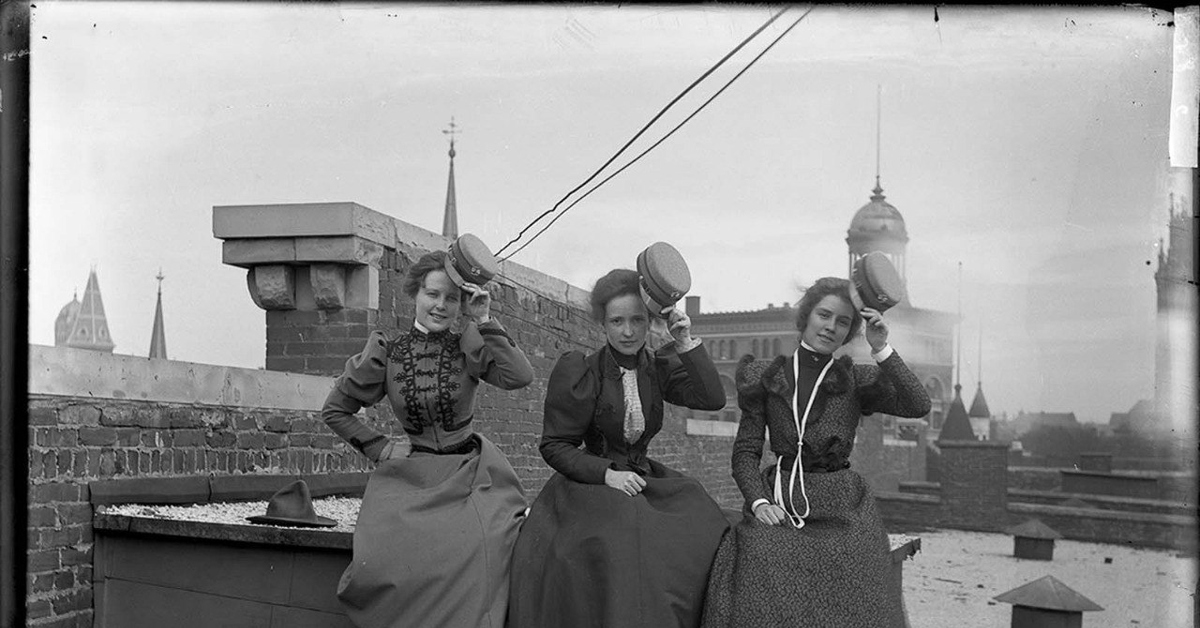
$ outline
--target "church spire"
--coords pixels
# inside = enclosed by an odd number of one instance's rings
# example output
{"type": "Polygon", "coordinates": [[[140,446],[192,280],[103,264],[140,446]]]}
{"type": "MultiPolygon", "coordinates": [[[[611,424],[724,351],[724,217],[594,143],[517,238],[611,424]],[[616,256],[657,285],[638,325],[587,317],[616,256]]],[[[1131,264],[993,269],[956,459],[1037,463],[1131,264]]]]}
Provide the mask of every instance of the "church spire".
{"type": "Polygon", "coordinates": [[[444,217],[442,231],[443,236],[453,239],[458,237],[458,228],[454,172],[454,159],[456,155],[454,136],[459,132],[452,116],[448,129],[441,131],[450,138],[449,159],[449,174],[444,217]]]}
{"type": "Polygon", "coordinates": [[[148,357],[153,358],[168,359],[165,338],[165,332],[163,320],[162,303],[162,281],[164,277],[160,268],[156,278],[158,281],[158,289],[156,309],[153,325],[151,341],[148,357]]]}
{"type": "Polygon", "coordinates": [[[991,413],[982,390],[982,323],[980,327],[979,346],[979,354],[977,368],[977,389],[967,416],[974,418],[991,418],[991,413]]]}
{"type": "Polygon", "coordinates": [[[101,351],[111,353],[115,346],[111,339],[109,332],[95,268],[94,266],[90,272],[87,285],[78,311],[74,317],[66,344],[71,347],[101,351]]]}

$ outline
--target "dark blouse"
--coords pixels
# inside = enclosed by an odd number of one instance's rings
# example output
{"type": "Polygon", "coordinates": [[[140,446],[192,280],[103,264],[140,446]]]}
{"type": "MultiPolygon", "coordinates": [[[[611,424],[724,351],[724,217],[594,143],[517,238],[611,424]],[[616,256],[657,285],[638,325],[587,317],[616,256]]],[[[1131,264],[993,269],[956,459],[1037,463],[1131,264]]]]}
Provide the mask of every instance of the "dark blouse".
{"type": "Polygon", "coordinates": [[[650,440],[662,429],[663,401],[699,410],[719,410],[725,406],[725,396],[716,370],[705,348],[701,345],[679,354],[672,343],[652,354],[644,347],[636,357],[637,382],[646,428],[636,442],[628,443],[624,436],[625,406],[621,372],[616,351],[607,345],[589,356],[575,350],[562,354],[548,381],[540,452],[550,466],[570,479],[583,483],[602,484],[607,469],[631,471],[644,475],[650,472],[646,453],[650,440]]]}
{"type": "Polygon", "coordinates": [[[475,392],[481,380],[506,390],[522,388],[533,380],[533,372],[528,360],[496,319],[481,324],[469,323],[460,334],[448,330],[428,334],[415,328],[399,333],[372,332],[362,352],[348,359],[344,373],[338,377],[322,411],[322,419],[340,436],[372,460],[377,460],[388,439],[354,415],[361,407],[373,405],[386,396],[396,416],[415,449],[438,452],[452,452],[465,443],[472,433],[475,392]]]}
{"type": "MultiPolygon", "coordinates": [[[[817,394],[805,428],[800,458],[805,472],[831,472],[848,468],[858,423],[862,416],[878,412],[907,417],[923,417],[930,411],[930,400],[924,388],[897,353],[877,364],[854,364],[849,357],[838,358],[831,367],[817,394]]],[[[748,355],[739,366],[736,378],[739,405],[742,415],[732,454],[733,475],[748,505],[759,499],[771,500],[771,492],[759,471],[766,432],[770,434],[770,448],[776,455],[783,471],[789,472],[796,459],[798,436],[792,411],[792,396],[796,387],[790,356],[779,356],[774,361],[756,360],[748,355]]],[[[802,349],[800,374],[801,396],[797,404],[801,414],[807,401],[803,386],[810,391],[823,364],[802,349]]]]}

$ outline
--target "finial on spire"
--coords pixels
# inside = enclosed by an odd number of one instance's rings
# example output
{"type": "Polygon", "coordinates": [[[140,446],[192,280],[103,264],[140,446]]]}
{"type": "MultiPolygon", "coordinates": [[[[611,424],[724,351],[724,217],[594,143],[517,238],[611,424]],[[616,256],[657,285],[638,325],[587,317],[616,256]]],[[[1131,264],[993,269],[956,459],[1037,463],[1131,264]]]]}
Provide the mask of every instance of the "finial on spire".
{"type": "Polygon", "coordinates": [[[441,131],[450,138],[450,143],[449,155],[452,160],[457,155],[454,146],[455,139],[454,136],[460,132],[454,120],[453,115],[449,124],[449,128],[441,131]]]}
{"type": "Polygon", "coordinates": [[[161,266],[156,277],[158,284],[158,291],[161,295],[162,282],[165,277],[162,273],[161,266]]]}
{"type": "Polygon", "coordinates": [[[957,391],[961,389],[961,378],[962,328],[962,262],[958,261],[958,320],[957,345],[956,370],[955,377],[956,382],[955,389],[957,391]]]}

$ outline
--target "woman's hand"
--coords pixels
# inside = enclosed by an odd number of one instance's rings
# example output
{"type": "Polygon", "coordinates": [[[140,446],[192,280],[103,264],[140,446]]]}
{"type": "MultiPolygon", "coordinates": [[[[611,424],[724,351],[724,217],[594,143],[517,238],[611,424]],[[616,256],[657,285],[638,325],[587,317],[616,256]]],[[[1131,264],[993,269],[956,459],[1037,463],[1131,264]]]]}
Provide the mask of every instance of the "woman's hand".
{"type": "Polygon", "coordinates": [[[881,350],[886,346],[888,337],[888,327],[881,314],[878,310],[868,307],[864,307],[860,312],[864,320],[864,335],[874,354],[881,350]]]}
{"type": "Polygon", "coordinates": [[[690,332],[691,320],[683,310],[678,307],[673,307],[668,314],[668,331],[674,339],[679,352],[685,352],[693,348],[698,341],[692,338],[690,332]]]}
{"type": "Polygon", "coordinates": [[[490,321],[490,293],[484,288],[474,284],[468,283],[464,283],[461,290],[468,296],[463,306],[463,312],[472,320],[477,324],[482,324],[490,321]]]}
{"type": "Polygon", "coordinates": [[[382,450],[376,463],[381,463],[390,459],[405,458],[411,453],[411,445],[407,442],[402,442],[398,443],[395,441],[389,440],[382,450]]]}
{"type": "Polygon", "coordinates": [[[786,514],[782,507],[766,502],[759,504],[754,510],[754,514],[757,520],[768,525],[780,525],[786,518],[786,514]]]}
{"type": "Polygon", "coordinates": [[[640,493],[646,485],[646,481],[636,473],[624,471],[617,471],[610,468],[605,470],[605,484],[610,487],[623,492],[630,496],[634,496],[640,493]]]}

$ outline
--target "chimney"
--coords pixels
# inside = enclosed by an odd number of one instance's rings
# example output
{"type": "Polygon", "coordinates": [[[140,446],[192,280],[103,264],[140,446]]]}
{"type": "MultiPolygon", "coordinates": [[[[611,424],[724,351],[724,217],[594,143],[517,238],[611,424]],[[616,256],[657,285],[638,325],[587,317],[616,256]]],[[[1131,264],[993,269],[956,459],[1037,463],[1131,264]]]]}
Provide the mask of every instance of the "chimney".
{"type": "Polygon", "coordinates": [[[685,313],[691,318],[700,314],[700,296],[685,296],[685,313]]]}

